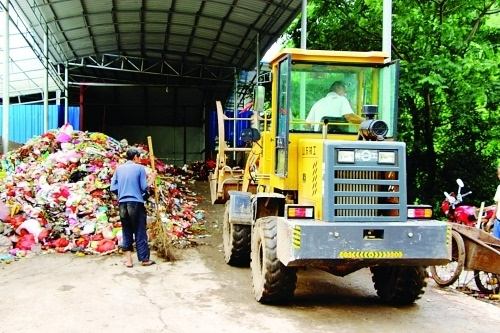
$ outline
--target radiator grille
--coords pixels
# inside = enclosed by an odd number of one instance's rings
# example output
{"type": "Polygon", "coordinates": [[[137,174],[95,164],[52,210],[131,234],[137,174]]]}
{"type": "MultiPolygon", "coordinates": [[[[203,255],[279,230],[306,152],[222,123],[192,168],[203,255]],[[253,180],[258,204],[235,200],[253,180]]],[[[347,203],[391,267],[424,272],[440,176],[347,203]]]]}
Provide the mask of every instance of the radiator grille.
{"type": "MultiPolygon", "coordinates": [[[[378,204],[378,197],[362,196],[335,196],[335,204],[353,204],[360,207],[357,209],[335,209],[335,216],[377,216],[378,213],[376,209],[364,209],[363,206],[371,204],[378,204]]],[[[351,192],[360,193],[377,192],[381,186],[376,184],[340,184],[335,184],[335,192],[351,192]]],[[[378,179],[381,177],[380,172],[372,171],[356,171],[340,170],[342,171],[336,171],[335,179],[378,179]]]]}
{"type": "Polygon", "coordinates": [[[324,189],[322,217],[324,221],[333,222],[392,222],[403,221],[407,219],[406,204],[406,187],[405,144],[398,142],[383,142],[361,141],[349,142],[332,140],[325,142],[324,189]],[[393,159],[387,158],[392,153],[393,159]]]}

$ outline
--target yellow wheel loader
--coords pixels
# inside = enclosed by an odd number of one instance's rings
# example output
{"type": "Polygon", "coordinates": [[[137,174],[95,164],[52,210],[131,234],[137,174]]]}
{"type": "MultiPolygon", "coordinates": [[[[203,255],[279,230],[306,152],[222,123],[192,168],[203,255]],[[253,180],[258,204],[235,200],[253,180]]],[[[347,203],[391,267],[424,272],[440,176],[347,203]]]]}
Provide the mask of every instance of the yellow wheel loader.
{"type": "Polygon", "coordinates": [[[233,267],[250,265],[255,299],[262,303],[277,303],[289,300],[295,291],[297,270],[303,267],[314,267],[341,277],[363,268],[370,268],[376,292],[384,302],[400,305],[409,304],[420,298],[426,285],[426,266],[448,263],[451,255],[451,231],[446,223],[431,219],[431,209],[427,206],[407,205],[406,160],[405,143],[397,141],[398,62],[388,62],[388,56],[382,52],[352,52],[285,49],[271,61],[272,92],[271,113],[262,115],[255,109],[251,127],[241,132],[241,138],[249,144],[245,147],[231,147],[224,140],[224,123],[228,118],[224,115],[221,103],[217,103],[219,126],[219,145],[216,170],[210,175],[212,203],[226,205],[223,227],[224,260],[233,267]],[[312,115],[316,103],[326,96],[334,82],[341,82],[352,113],[350,117],[335,110],[326,110],[321,118],[312,115]],[[227,165],[228,155],[245,154],[245,165],[237,167],[227,165]]]}

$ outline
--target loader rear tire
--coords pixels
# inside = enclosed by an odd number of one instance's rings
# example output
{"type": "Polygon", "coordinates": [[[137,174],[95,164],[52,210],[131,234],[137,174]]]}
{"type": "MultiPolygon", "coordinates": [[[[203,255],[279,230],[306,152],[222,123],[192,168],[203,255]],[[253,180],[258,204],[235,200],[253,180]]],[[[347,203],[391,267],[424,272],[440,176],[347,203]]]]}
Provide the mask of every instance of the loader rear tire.
{"type": "Polygon", "coordinates": [[[250,262],[250,248],[251,226],[247,225],[233,224],[229,222],[229,201],[227,201],[223,224],[223,244],[225,261],[229,266],[244,267],[248,267],[250,262]]]}
{"type": "Polygon", "coordinates": [[[426,280],[427,274],[425,267],[419,266],[395,266],[381,267],[377,266],[371,268],[374,285],[378,295],[384,302],[394,305],[406,305],[411,304],[421,297],[427,284],[426,280]]]}
{"type": "Polygon", "coordinates": [[[253,229],[251,244],[251,267],[252,281],[255,299],[259,302],[269,304],[283,303],[291,299],[293,296],[297,280],[296,269],[284,266],[277,258],[277,217],[264,217],[257,220],[253,229]]]}

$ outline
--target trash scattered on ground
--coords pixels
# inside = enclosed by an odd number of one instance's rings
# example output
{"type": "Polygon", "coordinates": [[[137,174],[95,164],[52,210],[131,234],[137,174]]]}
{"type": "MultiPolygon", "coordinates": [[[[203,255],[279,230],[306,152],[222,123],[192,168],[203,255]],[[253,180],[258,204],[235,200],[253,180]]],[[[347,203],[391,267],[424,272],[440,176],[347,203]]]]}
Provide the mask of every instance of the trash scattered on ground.
{"type": "MultiPolygon", "coordinates": [[[[79,254],[107,254],[116,252],[121,241],[122,234],[116,197],[109,190],[111,178],[117,166],[125,161],[125,153],[129,146],[126,140],[119,141],[102,133],[75,131],[69,126],[63,126],[60,130],[51,131],[32,139],[24,145],[2,156],[0,162],[0,262],[10,262],[31,253],[38,253],[42,251],[71,252],[79,254]]],[[[200,175],[199,171],[194,172],[189,165],[180,169],[157,160],[156,167],[158,173],[157,184],[160,195],[159,208],[161,220],[174,244],[182,247],[189,246],[191,239],[205,233],[204,220],[204,211],[196,209],[199,197],[185,185],[200,175]]],[[[141,162],[146,168],[148,174],[152,171],[150,167],[147,146],[137,145],[141,153],[141,162]]],[[[150,196],[146,205],[149,216],[154,216],[154,200],[150,196]]],[[[194,166],[199,170],[204,163],[198,162],[194,166]]]]}

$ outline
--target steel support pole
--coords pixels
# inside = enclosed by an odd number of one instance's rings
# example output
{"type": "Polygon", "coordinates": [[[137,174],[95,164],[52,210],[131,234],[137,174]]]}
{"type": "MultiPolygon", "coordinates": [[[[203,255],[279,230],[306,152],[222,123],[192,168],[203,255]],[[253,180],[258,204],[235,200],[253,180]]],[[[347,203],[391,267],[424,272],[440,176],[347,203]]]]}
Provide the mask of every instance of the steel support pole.
{"type": "Polygon", "coordinates": [[[48,28],[46,25],[45,27],[43,43],[44,50],[43,51],[44,70],[43,91],[43,131],[44,133],[48,131],[48,28]]]}
{"type": "MultiPolygon", "coordinates": [[[[238,117],[237,109],[238,107],[237,102],[238,94],[238,90],[237,92],[238,86],[238,76],[239,74],[237,69],[235,67],[234,72],[234,97],[233,95],[234,101],[234,107],[233,118],[239,118],[238,117]]],[[[235,119],[233,121],[233,148],[237,148],[237,132],[236,134],[237,128],[237,120],[235,119]]],[[[236,161],[236,151],[233,151],[233,160],[236,161]]]]}
{"type": "Polygon", "coordinates": [[[260,69],[260,33],[257,33],[256,42],[256,85],[260,84],[259,83],[260,69]]]}
{"type": "Polygon", "coordinates": [[[69,85],[68,87],[69,80],[68,69],[68,65],[66,62],[64,72],[64,102],[65,100],[64,109],[64,124],[67,124],[69,120],[69,108],[68,110],[69,102],[69,85]]]}
{"type": "Polygon", "coordinates": [[[10,19],[9,12],[9,1],[5,0],[4,3],[4,42],[3,53],[4,57],[3,62],[4,62],[3,71],[3,96],[2,94],[3,102],[2,125],[2,145],[4,154],[8,152],[9,148],[9,113],[10,105],[9,84],[10,80],[9,65],[10,58],[9,56],[10,52],[9,41],[9,23],[10,19]]]}
{"type": "Polygon", "coordinates": [[[383,0],[383,30],[382,47],[382,51],[388,55],[388,61],[391,61],[391,53],[392,25],[392,0],[383,0]]]}
{"type": "MultiPolygon", "coordinates": [[[[299,115],[301,119],[306,119],[306,82],[305,73],[301,71],[300,76],[300,94],[299,115]]],[[[302,0],[302,5],[301,28],[301,49],[307,49],[307,0],[302,0]]]]}
{"type": "Polygon", "coordinates": [[[301,48],[306,50],[307,46],[307,41],[306,43],[307,37],[307,0],[302,0],[302,8],[301,27],[301,48]]]}
{"type": "Polygon", "coordinates": [[[256,46],[256,82],[254,86],[254,92],[253,111],[251,123],[251,127],[258,129],[259,127],[259,118],[258,111],[256,107],[258,102],[257,101],[257,91],[259,86],[260,70],[260,33],[257,33],[256,46]]]}

